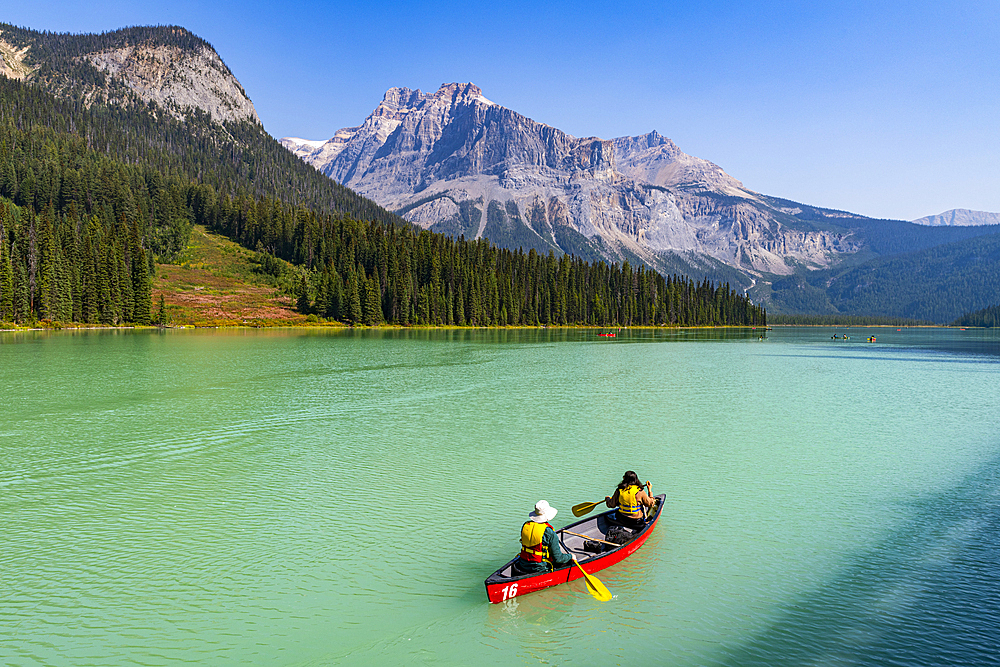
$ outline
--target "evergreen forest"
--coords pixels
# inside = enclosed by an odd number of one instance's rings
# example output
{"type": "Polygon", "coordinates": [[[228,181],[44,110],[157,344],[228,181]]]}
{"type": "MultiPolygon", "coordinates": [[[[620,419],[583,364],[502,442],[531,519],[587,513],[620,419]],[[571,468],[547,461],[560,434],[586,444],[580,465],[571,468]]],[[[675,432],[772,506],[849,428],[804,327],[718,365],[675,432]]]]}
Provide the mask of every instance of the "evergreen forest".
{"type": "Polygon", "coordinates": [[[951,326],[968,327],[976,327],[991,328],[1000,327],[1000,305],[994,305],[975,312],[965,314],[953,322],[951,326]]]}
{"type": "Polygon", "coordinates": [[[898,317],[847,315],[849,314],[829,315],[779,314],[769,313],[767,322],[772,325],[799,326],[834,326],[839,327],[862,326],[925,326],[935,324],[929,321],[898,317]]]}
{"type": "Polygon", "coordinates": [[[929,321],[940,324],[950,323],[963,314],[994,305],[1000,286],[1000,235],[994,225],[975,230],[979,235],[903,254],[876,258],[859,265],[797,273],[775,279],[772,284],[771,302],[784,313],[835,314],[929,321]]]}
{"type": "MultiPolygon", "coordinates": [[[[255,251],[261,272],[280,273],[280,258],[303,268],[297,295],[299,311],[350,324],[413,324],[490,326],[551,324],[616,325],[765,325],[766,312],[728,285],[661,275],[644,267],[585,261],[574,256],[501,249],[486,240],[467,240],[421,230],[317,172],[281,146],[255,122],[216,124],[204,113],[193,109],[180,118],[154,105],[132,99],[116,104],[88,104],[64,84],[81,75],[73,39],[45,40],[47,34],[26,32],[55,55],[44,71],[51,81],[61,81],[59,97],[41,86],[0,77],[0,322],[30,323],[40,321],[146,325],[151,319],[151,279],[157,262],[171,263],[187,245],[192,225],[200,223],[255,251]]],[[[192,48],[200,45],[172,29],[143,29],[192,48]]]]}

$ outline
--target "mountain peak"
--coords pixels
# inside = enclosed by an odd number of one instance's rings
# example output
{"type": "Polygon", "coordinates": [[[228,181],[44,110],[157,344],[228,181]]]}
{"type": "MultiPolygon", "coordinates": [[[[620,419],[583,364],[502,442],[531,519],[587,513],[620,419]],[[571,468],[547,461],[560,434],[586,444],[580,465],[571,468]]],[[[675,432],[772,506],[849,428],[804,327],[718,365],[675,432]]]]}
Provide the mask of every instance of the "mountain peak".
{"type": "Polygon", "coordinates": [[[665,268],[697,255],[741,269],[787,274],[800,264],[828,266],[838,253],[854,251],[851,239],[824,231],[784,231],[777,216],[789,217],[713,163],[684,153],[675,143],[654,130],[640,136],[606,139],[573,136],[487,100],[478,85],[452,81],[431,94],[403,87],[388,89],[382,101],[359,127],[341,129],[334,138],[318,146],[284,138],[283,144],[323,173],[427,229],[547,252],[585,253],[611,261],[634,260],[665,268]]]}
{"type": "Polygon", "coordinates": [[[394,87],[387,90],[383,97],[382,105],[392,108],[396,108],[412,106],[420,101],[424,96],[419,89],[415,91],[405,87],[394,87]]]}
{"type": "Polygon", "coordinates": [[[470,82],[471,83],[446,83],[441,85],[438,90],[431,97],[437,100],[450,100],[452,104],[456,104],[463,103],[468,104],[478,101],[490,105],[494,105],[494,103],[486,98],[478,86],[470,82]]]}
{"type": "Polygon", "coordinates": [[[422,93],[420,89],[413,90],[406,87],[393,87],[386,91],[376,113],[393,115],[398,112],[407,112],[424,104],[438,104],[442,103],[453,106],[478,102],[492,106],[496,104],[484,97],[481,89],[473,83],[443,83],[435,93],[422,93]]]}

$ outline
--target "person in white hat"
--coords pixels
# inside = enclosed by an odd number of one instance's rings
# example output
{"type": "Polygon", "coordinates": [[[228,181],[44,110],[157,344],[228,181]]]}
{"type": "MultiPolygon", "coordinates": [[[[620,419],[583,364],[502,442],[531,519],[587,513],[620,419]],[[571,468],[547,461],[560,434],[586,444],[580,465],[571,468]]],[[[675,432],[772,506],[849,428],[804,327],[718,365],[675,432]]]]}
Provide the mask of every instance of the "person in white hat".
{"type": "Polygon", "coordinates": [[[562,552],[555,532],[549,521],[557,515],[557,510],[544,500],[540,500],[535,504],[535,508],[529,515],[521,530],[521,552],[514,564],[514,574],[523,574],[535,572],[544,572],[571,562],[573,556],[562,552]]]}

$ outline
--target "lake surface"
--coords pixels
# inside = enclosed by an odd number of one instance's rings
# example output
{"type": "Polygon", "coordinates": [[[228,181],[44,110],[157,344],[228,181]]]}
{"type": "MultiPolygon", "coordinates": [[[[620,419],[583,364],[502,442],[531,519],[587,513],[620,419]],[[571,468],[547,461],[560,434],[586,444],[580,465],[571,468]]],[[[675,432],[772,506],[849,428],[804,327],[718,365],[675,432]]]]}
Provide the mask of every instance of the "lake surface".
{"type": "Polygon", "coordinates": [[[109,331],[0,333],[0,665],[205,664],[495,664],[848,665],[1000,665],[1000,333],[938,329],[850,329],[851,340],[832,340],[833,328],[776,328],[760,340],[761,331],[623,331],[614,340],[577,330],[465,331],[109,331]],[[517,551],[520,525],[539,498],[558,508],[557,528],[572,521],[570,506],[608,495],[628,468],[668,497],[657,531],[633,557],[597,575],[616,597],[604,604],[589,596],[582,581],[490,606],[482,580],[517,551]]]}

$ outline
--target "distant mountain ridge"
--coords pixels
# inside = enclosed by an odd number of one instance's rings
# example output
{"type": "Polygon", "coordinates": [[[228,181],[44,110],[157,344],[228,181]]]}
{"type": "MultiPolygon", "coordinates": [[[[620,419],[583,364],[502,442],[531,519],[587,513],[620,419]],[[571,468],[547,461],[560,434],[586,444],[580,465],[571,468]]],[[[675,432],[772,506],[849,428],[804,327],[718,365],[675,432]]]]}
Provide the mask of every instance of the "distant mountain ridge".
{"type": "Polygon", "coordinates": [[[964,209],[953,209],[936,215],[927,216],[911,221],[915,224],[930,226],[967,226],[996,225],[1000,224],[1000,213],[983,212],[964,209]]]}
{"type": "Polygon", "coordinates": [[[775,279],[769,287],[773,292],[770,301],[781,304],[785,311],[806,314],[838,313],[855,315],[911,318],[944,324],[952,322],[964,314],[1000,304],[1000,236],[994,226],[993,232],[927,247],[907,253],[876,258],[860,265],[815,271],[775,279]]]}
{"type": "Polygon", "coordinates": [[[322,172],[425,228],[498,242],[618,261],[629,258],[666,271],[718,274],[730,267],[730,275],[748,285],[760,274],[790,274],[800,265],[821,268],[835,264],[840,256],[856,253],[862,246],[849,229],[853,214],[809,207],[811,216],[834,223],[826,226],[796,218],[805,207],[788,206],[750,190],[713,163],[684,153],[669,139],[657,133],[605,140],[594,137],[578,138],[532,120],[489,100],[474,83],[451,83],[432,93],[394,87],[361,125],[340,130],[326,143],[285,137],[283,144],[322,172]]]}

